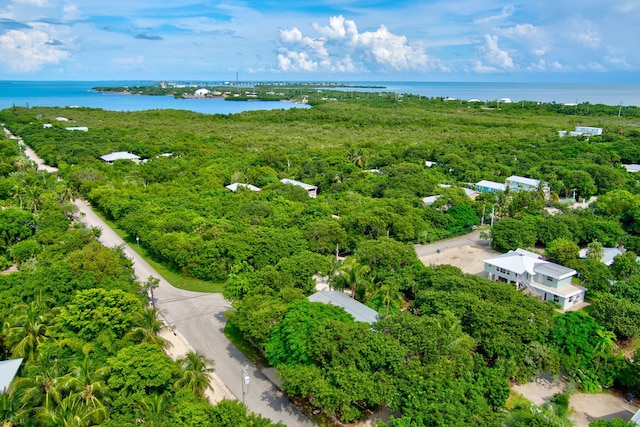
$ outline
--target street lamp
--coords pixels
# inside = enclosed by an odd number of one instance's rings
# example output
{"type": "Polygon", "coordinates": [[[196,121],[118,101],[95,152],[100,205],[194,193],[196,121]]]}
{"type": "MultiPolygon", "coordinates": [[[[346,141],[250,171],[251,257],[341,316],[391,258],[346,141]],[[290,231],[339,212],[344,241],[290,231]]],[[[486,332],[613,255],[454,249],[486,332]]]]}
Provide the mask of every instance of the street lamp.
{"type": "Polygon", "coordinates": [[[140,244],[139,246],[139,240],[140,240],[139,236],[136,236],[136,241],[139,248],[140,244]]]}
{"type": "Polygon", "coordinates": [[[248,387],[250,382],[250,378],[247,371],[248,365],[246,365],[242,367],[242,401],[244,405],[246,399],[246,395],[248,392],[248,387]]]}

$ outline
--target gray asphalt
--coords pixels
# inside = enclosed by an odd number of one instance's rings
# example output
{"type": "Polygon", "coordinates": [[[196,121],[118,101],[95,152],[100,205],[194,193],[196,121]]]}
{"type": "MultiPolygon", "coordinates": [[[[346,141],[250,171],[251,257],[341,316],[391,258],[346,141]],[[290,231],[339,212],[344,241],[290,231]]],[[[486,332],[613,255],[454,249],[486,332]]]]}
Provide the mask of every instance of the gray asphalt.
{"type": "Polygon", "coordinates": [[[150,275],[160,279],[159,287],[154,292],[156,306],[163,311],[163,317],[168,324],[175,327],[186,339],[193,348],[201,352],[214,361],[216,373],[240,401],[242,401],[243,366],[248,366],[249,384],[245,402],[249,409],[274,421],[280,421],[289,427],[316,425],[296,407],[228,340],[223,332],[226,319],[224,314],[232,308],[219,294],[193,292],[173,287],[94,213],[86,202],[76,199],[81,219],[86,225],[101,228],[100,242],[108,247],[122,246],[126,256],[133,260],[135,273],[139,280],[145,281],[150,275]]]}
{"type": "MultiPolygon", "coordinates": [[[[89,227],[99,227],[102,231],[99,241],[107,247],[121,246],[126,256],[132,259],[134,271],[139,281],[144,281],[152,275],[160,280],[159,286],[154,293],[156,306],[163,311],[165,321],[183,335],[192,347],[214,361],[216,373],[239,400],[243,401],[242,383],[243,379],[243,367],[247,366],[247,371],[250,381],[244,401],[249,410],[268,418],[275,422],[281,422],[290,427],[303,427],[316,425],[283,395],[225,336],[223,332],[226,319],[224,314],[232,308],[219,294],[193,292],[176,288],[171,285],[94,213],[87,202],[78,199],[74,202],[78,208],[78,218],[89,227]]],[[[29,148],[25,146],[25,154],[38,165],[38,169],[56,173],[56,168],[48,166],[29,148]]]]}

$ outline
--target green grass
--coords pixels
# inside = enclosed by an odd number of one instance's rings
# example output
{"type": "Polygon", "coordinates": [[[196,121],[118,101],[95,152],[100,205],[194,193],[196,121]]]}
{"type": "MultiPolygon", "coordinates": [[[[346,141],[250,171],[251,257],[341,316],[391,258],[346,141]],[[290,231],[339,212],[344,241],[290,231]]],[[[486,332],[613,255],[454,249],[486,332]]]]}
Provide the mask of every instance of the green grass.
{"type": "MultiPolygon", "coordinates": [[[[259,367],[263,367],[270,366],[264,355],[249,342],[245,340],[240,330],[234,325],[232,321],[228,320],[225,324],[224,333],[231,343],[237,348],[254,364],[259,367]]],[[[232,317],[233,313],[228,311],[225,315],[227,317],[232,317]]]]}
{"type": "MultiPolygon", "coordinates": [[[[93,211],[128,244],[130,248],[140,255],[152,267],[165,279],[174,287],[191,291],[200,292],[218,293],[222,292],[223,286],[222,284],[211,282],[190,277],[171,270],[162,264],[155,261],[144,247],[138,245],[135,239],[127,234],[124,230],[118,228],[117,224],[107,218],[101,213],[96,210],[93,211]]],[[[141,278],[143,281],[147,278],[141,278]]]]}

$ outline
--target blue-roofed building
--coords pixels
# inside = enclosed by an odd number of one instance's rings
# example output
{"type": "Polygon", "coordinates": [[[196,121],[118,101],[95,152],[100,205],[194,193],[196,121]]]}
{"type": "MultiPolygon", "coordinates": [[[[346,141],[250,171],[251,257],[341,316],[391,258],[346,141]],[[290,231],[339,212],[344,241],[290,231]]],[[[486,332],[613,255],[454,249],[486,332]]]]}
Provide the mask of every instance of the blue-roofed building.
{"type": "Polygon", "coordinates": [[[22,357],[17,359],[6,360],[0,361],[0,394],[5,393],[13,380],[22,362],[22,357]]]}

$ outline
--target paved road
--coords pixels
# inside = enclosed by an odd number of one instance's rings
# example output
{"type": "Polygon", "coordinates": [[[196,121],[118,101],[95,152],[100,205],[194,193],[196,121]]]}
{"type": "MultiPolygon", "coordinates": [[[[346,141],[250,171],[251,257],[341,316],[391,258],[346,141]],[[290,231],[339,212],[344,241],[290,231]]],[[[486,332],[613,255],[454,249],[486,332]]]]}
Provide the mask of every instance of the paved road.
{"type": "Polygon", "coordinates": [[[425,256],[435,254],[438,250],[443,251],[450,249],[452,249],[471,244],[489,245],[488,240],[479,239],[480,230],[475,230],[465,235],[424,245],[414,245],[418,258],[425,256]]]}
{"type": "MultiPolygon", "coordinates": [[[[101,228],[102,232],[99,241],[107,247],[122,246],[125,254],[133,260],[135,273],[139,281],[144,281],[151,275],[160,279],[159,287],[155,291],[156,306],[164,312],[163,316],[166,322],[171,325],[183,336],[193,348],[203,353],[215,362],[215,371],[225,384],[239,400],[243,400],[242,392],[243,366],[248,366],[247,370],[250,381],[245,401],[249,409],[276,422],[280,421],[290,427],[310,427],[316,425],[277,390],[274,386],[224,335],[225,312],[231,309],[230,305],[224,300],[220,294],[200,293],[174,288],[141,257],[134,251],[105,223],[93,212],[88,204],[81,200],[75,200],[80,218],[88,226],[101,228]]],[[[58,170],[45,165],[28,146],[25,154],[37,163],[38,169],[53,172],[58,170]]]]}

